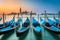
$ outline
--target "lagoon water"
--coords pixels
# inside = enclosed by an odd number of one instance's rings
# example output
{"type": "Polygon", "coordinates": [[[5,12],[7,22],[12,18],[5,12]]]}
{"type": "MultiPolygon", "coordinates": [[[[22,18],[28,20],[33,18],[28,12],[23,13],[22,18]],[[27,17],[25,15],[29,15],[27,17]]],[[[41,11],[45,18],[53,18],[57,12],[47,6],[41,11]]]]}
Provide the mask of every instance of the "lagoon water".
{"type": "MultiPolygon", "coordinates": [[[[13,31],[5,34],[4,35],[0,35],[0,40],[60,40],[60,35],[53,33],[49,31],[42,26],[41,25],[42,30],[42,34],[39,36],[34,34],[36,33],[33,32],[33,28],[32,27],[34,26],[30,25],[30,29],[27,35],[18,37],[16,35],[16,31],[15,29],[13,33],[13,31]]],[[[21,16],[20,14],[19,18],[20,16],[22,19],[22,23],[21,24],[25,21],[28,16],[30,20],[30,15],[24,15],[21,17],[21,16]]],[[[5,22],[11,20],[13,17],[13,15],[6,15],[5,22]]],[[[33,15],[34,18],[38,21],[40,21],[38,19],[38,15],[33,15]]],[[[17,21],[17,18],[18,20],[18,15],[15,16],[15,21],[17,21]]],[[[47,15],[52,18],[53,18],[53,15],[49,16],[51,15],[47,15]]],[[[3,22],[3,20],[1,20],[0,23],[1,25],[3,22]]],[[[40,15],[40,17],[44,17],[44,15],[40,15]]],[[[0,15],[1,18],[3,16],[1,15],[0,15]]],[[[58,17],[57,15],[56,17],[58,17]]]]}

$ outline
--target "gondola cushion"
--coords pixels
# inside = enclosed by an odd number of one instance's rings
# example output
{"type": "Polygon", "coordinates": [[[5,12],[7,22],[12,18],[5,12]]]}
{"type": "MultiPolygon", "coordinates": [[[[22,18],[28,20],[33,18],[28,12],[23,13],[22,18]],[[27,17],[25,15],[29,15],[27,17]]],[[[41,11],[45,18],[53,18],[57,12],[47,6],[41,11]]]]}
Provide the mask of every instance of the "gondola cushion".
{"type": "Polygon", "coordinates": [[[18,31],[22,31],[27,27],[23,27],[18,30],[18,31]]]}
{"type": "Polygon", "coordinates": [[[33,25],[34,27],[39,26],[41,25],[37,22],[34,22],[33,25]]]}
{"type": "Polygon", "coordinates": [[[45,26],[50,27],[51,25],[47,22],[45,22],[45,26]]]}
{"type": "Polygon", "coordinates": [[[49,27],[51,28],[49,29],[54,30],[60,31],[60,29],[54,26],[49,27]]]}
{"type": "Polygon", "coordinates": [[[40,32],[41,31],[41,27],[39,26],[35,27],[34,26],[35,31],[40,32]]]}
{"type": "Polygon", "coordinates": [[[29,23],[30,22],[25,22],[25,23],[21,25],[24,27],[28,27],[29,23]]]}

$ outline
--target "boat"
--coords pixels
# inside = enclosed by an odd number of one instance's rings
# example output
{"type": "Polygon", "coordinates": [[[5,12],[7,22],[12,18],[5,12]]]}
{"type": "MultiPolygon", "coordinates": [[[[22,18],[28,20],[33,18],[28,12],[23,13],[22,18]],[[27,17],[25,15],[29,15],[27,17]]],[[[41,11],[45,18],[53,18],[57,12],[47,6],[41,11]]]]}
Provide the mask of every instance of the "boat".
{"type": "Polygon", "coordinates": [[[14,18],[12,18],[9,22],[5,22],[2,24],[0,24],[0,29],[7,27],[13,23],[14,22],[14,18]]]}
{"type": "Polygon", "coordinates": [[[42,34],[41,33],[41,29],[42,30],[40,25],[38,21],[35,20],[37,19],[32,18],[32,19],[33,31],[38,35],[42,34]]]}
{"type": "Polygon", "coordinates": [[[30,26],[30,22],[29,18],[27,18],[24,23],[23,23],[21,28],[19,28],[16,32],[17,37],[21,36],[22,35],[23,35],[28,32],[30,27],[28,26],[30,26]]]}
{"type": "Polygon", "coordinates": [[[17,24],[14,22],[14,17],[12,20],[8,22],[9,24],[9,26],[5,27],[4,26],[1,30],[0,28],[0,35],[3,34],[13,31],[15,31],[13,30],[17,27],[13,26],[17,24]]]}
{"type": "Polygon", "coordinates": [[[45,26],[44,27],[48,30],[54,33],[59,34],[60,34],[60,28],[59,28],[55,26],[55,22],[48,18],[47,17],[47,22],[45,22],[45,26]]]}

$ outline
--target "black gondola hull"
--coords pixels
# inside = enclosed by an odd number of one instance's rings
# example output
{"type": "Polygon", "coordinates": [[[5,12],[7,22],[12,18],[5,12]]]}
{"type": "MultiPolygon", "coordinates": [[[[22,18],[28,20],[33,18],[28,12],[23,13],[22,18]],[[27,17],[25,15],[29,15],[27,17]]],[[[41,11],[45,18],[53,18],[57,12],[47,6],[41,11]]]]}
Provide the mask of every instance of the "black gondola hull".
{"type": "Polygon", "coordinates": [[[14,31],[14,27],[13,29],[1,32],[0,31],[0,35],[3,34],[10,33],[8,32],[14,31]]]}
{"type": "Polygon", "coordinates": [[[41,31],[39,32],[35,31],[35,29],[33,29],[35,35],[38,34],[36,35],[40,36],[42,32],[41,31]]]}
{"type": "Polygon", "coordinates": [[[29,27],[28,29],[26,28],[27,29],[22,32],[16,31],[17,38],[18,37],[28,33],[29,31],[29,27]]]}

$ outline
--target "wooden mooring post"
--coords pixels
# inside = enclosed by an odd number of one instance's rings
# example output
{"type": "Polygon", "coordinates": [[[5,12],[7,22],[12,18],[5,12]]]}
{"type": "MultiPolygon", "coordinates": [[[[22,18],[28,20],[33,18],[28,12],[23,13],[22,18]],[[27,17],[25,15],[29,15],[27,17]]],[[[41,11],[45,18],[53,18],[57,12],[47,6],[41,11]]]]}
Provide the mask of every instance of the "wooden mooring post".
{"type": "Polygon", "coordinates": [[[3,25],[5,22],[4,15],[4,11],[3,14],[3,25]]]}

